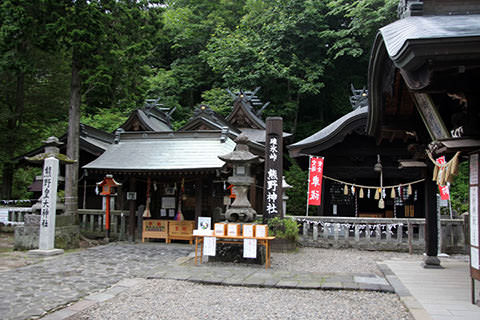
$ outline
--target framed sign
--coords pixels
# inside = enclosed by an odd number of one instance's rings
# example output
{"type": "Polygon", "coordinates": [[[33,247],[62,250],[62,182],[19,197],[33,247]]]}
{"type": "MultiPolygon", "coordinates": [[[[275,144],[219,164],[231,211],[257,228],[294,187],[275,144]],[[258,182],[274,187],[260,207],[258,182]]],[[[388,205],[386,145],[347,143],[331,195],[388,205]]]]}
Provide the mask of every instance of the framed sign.
{"type": "Polygon", "coordinates": [[[478,167],[479,165],[479,153],[470,155],[470,180],[469,178],[470,185],[469,189],[470,219],[470,269],[472,278],[480,281],[480,231],[479,204],[479,173],[478,167]]]}
{"type": "Polygon", "coordinates": [[[128,192],[126,193],[127,197],[127,200],[135,200],[137,199],[137,195],[136,192],[128,192]]]}
{"type": "Polygon", "coordinates": [[[162,208],[164,209],[168,209],[175,208],[175,197],[162,197],[162,208]]]}

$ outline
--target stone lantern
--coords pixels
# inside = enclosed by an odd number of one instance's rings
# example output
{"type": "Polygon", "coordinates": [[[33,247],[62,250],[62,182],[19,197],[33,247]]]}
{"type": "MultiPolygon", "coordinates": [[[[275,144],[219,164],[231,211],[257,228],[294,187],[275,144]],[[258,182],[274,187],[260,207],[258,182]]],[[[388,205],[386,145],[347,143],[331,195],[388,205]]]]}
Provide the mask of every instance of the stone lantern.
{"type": "Polygon", "coordinates": [[[247,196],[247,193],[254,180],[251,176],[251,164],[259,161],[259,157],[251,153],[247,145],[249,139],[243,134],[236,138],[235,142],[237,143],[235,150],[218,158],[233,166],[233,175],[228,178],[228,182],[234,186],[233,190],[236,196],[235,200],[227,210],[225,214],[226,219],[233,222],[238,221],[250,222],[256,218],[256,211],[252,208],[247,196]]]}

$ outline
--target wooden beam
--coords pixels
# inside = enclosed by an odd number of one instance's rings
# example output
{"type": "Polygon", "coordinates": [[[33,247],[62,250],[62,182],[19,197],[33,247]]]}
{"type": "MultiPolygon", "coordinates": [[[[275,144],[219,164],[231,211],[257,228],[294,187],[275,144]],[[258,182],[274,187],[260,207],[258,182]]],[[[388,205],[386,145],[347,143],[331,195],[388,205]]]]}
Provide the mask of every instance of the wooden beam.
{"type": "Polygon", "coordinates": [[[434,140],[446,139],[450,138],[450,134],[448,131],[429,94],[425,93],[412,93],[418,111],[421,116],[422,120],[430,135],[433,141],[434,140]]]}

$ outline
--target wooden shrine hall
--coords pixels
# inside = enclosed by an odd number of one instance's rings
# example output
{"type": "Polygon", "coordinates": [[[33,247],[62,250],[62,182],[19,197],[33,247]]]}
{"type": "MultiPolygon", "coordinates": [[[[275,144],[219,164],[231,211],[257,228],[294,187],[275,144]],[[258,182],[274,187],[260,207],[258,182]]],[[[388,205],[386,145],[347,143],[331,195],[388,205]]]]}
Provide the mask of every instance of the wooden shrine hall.
{"type": "MultiPolygon", "coordinates": [[[[256,95],[257,90],[252,92],[248,91],[232,94],[233,108],[228,117],[222,117],[206,105],[196,106],[192,118],[177,131],[166,130],[165,125],[170,123],[162,120],[162,131],[147,130],[146,125],[150,123],[150,128],[161,126],[152,122],[162,118],[156,114],[148,122],[143,113],[139,112],[133,114],[121,128],[115,132],[113,143],[96,159],[82,166],[84,175],[88,180],[84,198],[87,198],[85,209],[102,208],[101,198],[95,194],[94,184],[107,174],[113,175],[116,180],[122,183],[118,196],[113,205],[114,209],[129,210],[130,234],[134,233],[142,205],[144,218],[172,220],[180,212],[185,220],[194,222],[200,215],[215,218],[217,214],[221,214],[230,203],[232,194],[226,181],[232,170],[218,157],[232,152],[236,146],[235,139],[242,134],[249,138],[248,146],[251,152],[264,158],[265,124],[260,116],[262,111],[268,104],[263,105],[256,95]]],[[[259,164],[252,167],[251,173],[256,183],[250,187],[249,198],[253,208],[258,212],[262,212],[263,187],[258,185],[263,181],[263,166],[259,164]]]]}
{"type": "Polygon", "coordinates": [[[352,96],[350,100],[354,110],[312,135],[298,142],[288,146],[289,153],[301,166],[304,170],[308,170],[308,156],[321,156],[325,158],[324,167],[324,182],[322,186],[323,199],[321,206],[310,208],[310,215],[355,217],[396,218],[424,217],[423,182],[410,183],[421,180],[425,176],[426,164],[415,167],[405,167],[405,159],[413,159],[416,155],[416,150],[412,145],[417,142],[414,136],[404,134],[391,137],[380,141],[366,134],[366,130],[368,115],[368,90],[356,90],[352,87],[352,96]],[[381,186],[396,186],[392,188],[383,188],[384,208],[379,207],[379,195],[375,196],[376,191],[381,186]],[[358,186],[372,186],[370,188],[358,186]]]}
{"type": "MultiPolygon", "coordinates": [[[[425,185],[426,249],[425,267],[437,267],[441,263],[437,257],[438,221],[436,203],[437,183],[431,179],[436,177],[434,167],[440,167],[433,162],[440,156],[445,156],[448,163],[452,164],[454,173],[456,160],[470,160],[470,205],[471,227],[470,232],[476,236],[472,244],[472,261],[476,261],[472,275],[480,281],[479,253],[480,243],[478,236],[480,226],[478,220],[478,157],[480,150],[480,92],[478,88],[480,77],[480,3],[474,0],[456,1],[437,1],[433,0],[415,1],[402,0],[399,7],[400,19],[380,29],[372,47],[368,74],[369,102],[367,133],[379,141],[387,140],[400,135],[410,135],[416,138],[416,150],[425,150],[423,165],[427,165],[425,185]]],[[[440,184],[446,183],[437,179],[440,184]]]]}

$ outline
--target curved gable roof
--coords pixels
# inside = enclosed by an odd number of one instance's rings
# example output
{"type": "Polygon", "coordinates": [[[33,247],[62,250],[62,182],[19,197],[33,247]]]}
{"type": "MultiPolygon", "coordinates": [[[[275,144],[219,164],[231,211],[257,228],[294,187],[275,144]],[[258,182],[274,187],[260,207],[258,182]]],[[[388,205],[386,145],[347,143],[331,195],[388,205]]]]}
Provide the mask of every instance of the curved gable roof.
{"type": "Polygon", "coordinates": [[[146,108],[138,109],[132,112],[127,120],[119,127],[127,131],[146,131],[165,132],[172,131],[167,115],[162,111],[154,107],[146,108]]]}
{"type": "Polygon", "coordinates": [[[360,107],[353,111],[343,116],[324,128],[312,135],[300,141],[288,146],[290,156],[297,157],[315,152],[321,151],[329,148],[334,145],[343,141],[346,136],[354,131],[360,130],[364,131],[366,126],[368,113],[368,106],[360,107]]]}

